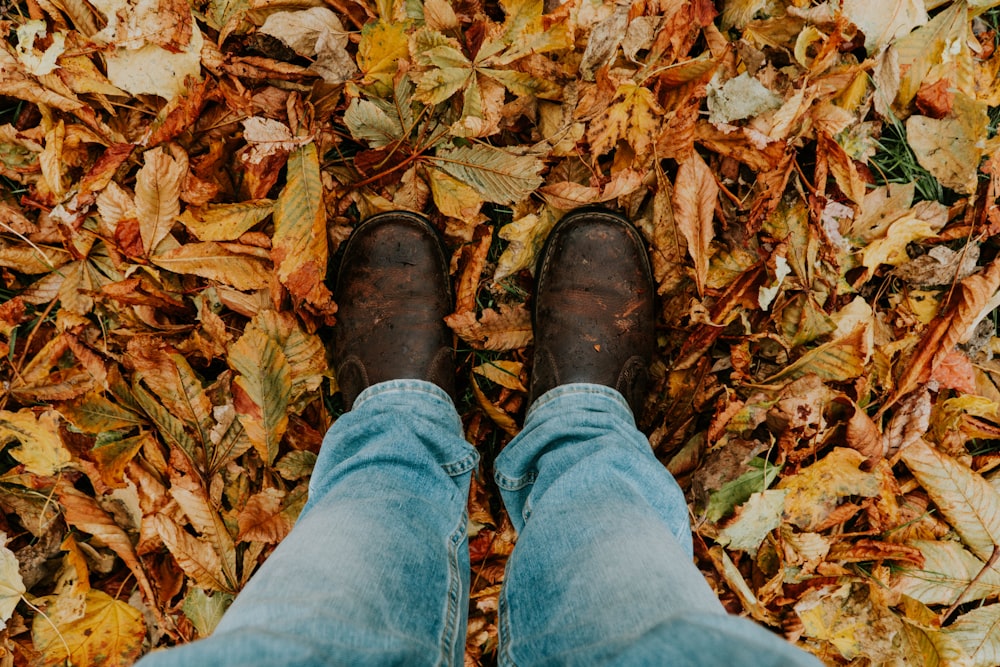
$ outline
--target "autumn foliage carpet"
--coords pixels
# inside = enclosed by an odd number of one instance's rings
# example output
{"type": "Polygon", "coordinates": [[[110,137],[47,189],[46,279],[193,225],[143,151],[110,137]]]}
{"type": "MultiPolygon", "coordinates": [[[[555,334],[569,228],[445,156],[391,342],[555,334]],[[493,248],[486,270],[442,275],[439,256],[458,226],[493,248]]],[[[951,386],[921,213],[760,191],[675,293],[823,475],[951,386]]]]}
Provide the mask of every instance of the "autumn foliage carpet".
{"type": "Polygon", "coordinates": [[[296,521],[323,433],[342,410],[324,344],[337,313],[324,279],[352,225],[375,212],[401,208],[425,212],[443,232],[452,252],[457,304],[447,321],[457,336],[462,421],[485,461],[469,502],[473,584],[466,663],[495,663],[497,594],[515,537],[491,484],[490,460],[520,427],[531,357],[530,303],[534,260],[548,231],[565,210],[600,202],[632,217],[649,242],[661,303],[654,381],[641,424],[655,451],[688,492],[698,564],[729,610],[749,616],[834,665],[1000,665],[1000,364],[995,312],[1000,302],[999,0],[653,0],[611,1],[473,0],[6,0],[0,9],[0,445],[0,665],[128,665],[145,651],[208,635],[231,600],[296,521]]]}

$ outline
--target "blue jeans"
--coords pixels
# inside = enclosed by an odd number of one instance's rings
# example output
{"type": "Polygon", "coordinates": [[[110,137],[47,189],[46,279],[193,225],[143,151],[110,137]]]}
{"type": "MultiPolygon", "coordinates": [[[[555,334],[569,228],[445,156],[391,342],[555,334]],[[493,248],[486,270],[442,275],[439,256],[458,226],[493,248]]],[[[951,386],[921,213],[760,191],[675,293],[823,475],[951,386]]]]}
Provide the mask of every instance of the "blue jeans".
{"type": "MultiPolygon", "coordinates": [[[[145,657],[140,667],[184,666],[461,665],[463,661],[469,577],[466,504],[471,475],[479,460],[476,450],[464,440],[461,423],[450,398],[434,384],[416,380],[396,380],[369,387],[328,432],[311,480],[309,501],[293,530],[242,591],[209,638],[145,657]]],[[[620,393],[600,385],[570,384],[549,391],[530,408],[523,431],[502,452],[494,465],[504,503],[520,537],[508,563],[499,605],[500,665],[821,665],[816,659],[750,621],[728,615],[693,563],[687,507],[679,486],[654,456],[620,393]]]]}

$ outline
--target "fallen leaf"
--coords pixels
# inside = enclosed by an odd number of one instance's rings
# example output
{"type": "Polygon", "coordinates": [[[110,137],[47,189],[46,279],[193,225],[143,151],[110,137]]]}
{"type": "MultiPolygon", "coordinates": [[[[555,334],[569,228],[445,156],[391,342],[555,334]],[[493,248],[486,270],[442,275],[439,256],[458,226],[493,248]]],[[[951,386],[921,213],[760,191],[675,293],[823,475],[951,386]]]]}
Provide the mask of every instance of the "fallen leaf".
{"type": "Polygon", "coordinates": [[[5,626],[10,619],[17,605],[26,591],[19,569],[18,561],[14,553],[5,546],[0,546],[0,620],[5,626]]]}
{"type": "Polygon", "coordinates": [[[276,342],[259,330],[251,329],[233,344],[228,353],[229,364],[239,373],[234,382],[236,409],[251,441],[263,460],[269,465],[274,461],[280,441],[288,425],[287,408],[291,395],[291,376],[286,356],[276,342]]]}
{"type": "Polygon", "coordinates": [[[1000,663],[1000,604],[991,604],[970,611],[958,617],[951,625],[941,630],[940,639],[936,642],[940,651],[949,664],[960,664],[975,667],[989,667],[1000,663]]]}
{"type": "Polygon", "coordinates": [[[930,447],[922,439],[918,439],[900,452],[901,458],[967,546],[981,559],[986,560],[990,558],[996,545],[1000,544],[1000,494],[981,476],[951,457],[930,447]]]}
{"type": "Polygon", "coordinates": [[[192,624],[200,637],[210,636],[235,597],[225,593],[206,594],[202,588],[193,588],[185,598],[181,608],[185,616],[192,624]]]}
{"type": "Polygon", "coordinates": [[[254,256],[234,253],[227,246],[214,242],[190,243],[149,257],[152,264],[177,274],[189,274],[212,280],[246,291],[266,288],[270,285],[271,272],[266,261],[254,256]]]}
{"type": "MultiPolygon", "coordinates": [[[[186,17],[192,31],[189,39],[172,45],[173,51],[154,43],[132,44],[123,48],[112,48],[104,54],[108,78],[113,85],[134,95],[143,94],[156,95],[168,100],[184,92],[185,84],[189,77],[197,82],[201,80],[201,53],[204,42],[202,34],[188,8],[186,17]]],[[[142,9],[117,0],[102,6],[107,18],[111,19],[120,11],[126,13],[130,20],[138,16],[152,16],[154,21],[165,21],[168,26],[166,30],[154,28],[144,35],[152,37],[159,33],[170,34],[169,15],[160,14],[154,7],[148,5],[142,9]]],[[[112,45],[117,41],[108,30],[118,22],[109,20],[109,26],[94,38],[112,45]]]]}
{"type": "Polygon", "coordinates": [[[522,362],[497,360],[482,364],[473,368],[473,372],[486,378],[495,383],[512,390],[527,392],[528,390],[519,379],[523,366],[522,362]]]}
{"type": "Polygon", "coordinates": [[[517,349],[530,344],[533,338],[530,312],[522,306],[513,307],[502,305],[499,311],[489,308],[484,310],[481,318],[477,321],[475,312],[471,311],[453,314],[445,318],[446,323],[464,340],[482,349],[497,351],[517,349]]]}
{"type": "Polygon", "coordinates": [[[620,140],[629,143],[637,154],[646,155],[651,150],[654,138],[658,132],[663,110],[657,102],[654,94],[647,88],[629,83],[621,86],[614,96],[622,100],[612,105],[605,114],[595,119],[588,134],[592,155],[594,159],[613,149],[620,140]]]}
{"type": "Polygon", "coordinates": [[[324,284],[328,257],[325,208],[323,204],[318,158],[315,145],[311,143],[300,147],[289,156],[287,182],[274,205],[274,228],[272,257],[278,277],[292,295],[323,310],[330,310],[332,295],[324,284]]]}
{"type": "Polygon", "coordinates": [[[156,532],[174,557],[180,568],[200,586],[209,590],[233,593],[233,588],[225,578],[222,572],[222,563],[219,555],[208,543],[193,536],[171,519],[162,514],[156,514],[152,518],[156,532]]]}
{"type": "Polygon", "coordinates": [[[765,111],[779,108],[783,100],[767,88],[757,79],[745,72],[735,77],[720,83],[718,75],[708,86],[707,104],[709,111],[709,122],[716,125],[727,124],[757,115],[765,111]]]}
{"type": "Polygon", "coordinates": [[[98,590],[91,590],[86,594],[84,614],[81,618],[68,622],[56,622],[41,614],[36,615],[32,624],[32,637],[35,647],[43,658],[41,664],[47,667],[54,667],[67,664],[96,665],[103,667],[125,667],[132,664],[141,653],[146,631],[145,623],[139,610],[98,590]]]}
{"type": "Polygon", "coordinates": [[[873,497],[880,492],[876,475],[859,470],[865,458],[855,450],[837,447],[817,462],[780,481],[776,488],[789,491],[785,501],[785,515],[789,522],[805,530],[811,530],[822,523],[844,498],[851,496],[873,497]]]}
{"type": "Polygon", "coordinates": [[[706,517],[709,521],[717,522],[734,511],[736,507],[748,501],[756,493],[762,493],[771,485],[781,469],[759,458],[750,462],[752,469],[734,479],[728,481],[710,495],[706,508],[706,517]]]}
{"type": "Polygon", "coordinates": [[[169,233],[180,211],[179,200],[182,180],[186,174],[186,163],[177,160],[159,147],[147,151],[144,155],[144,165],[136,177],[136,198],[135,203],[144,252],[149,255],[169,233]]]}
{"type": "Polygon", "coordinates": [[[233,241],[265,219],[272,213],[273,201],[264,199],[231,204],[211,205],[202,208],[190,207],[179,216],[178,220],[202,241],[233,241]]]}
{"type": "Polygon", "coordinates": [[[539,254],[546,239],[556,220],[551,210],[546,207],[538,214],[529,214],[499,228],[498,235],[509,243],[497,261],[497,267],[493,277],[495,283],[522,270],[526,269],[533,272],[539,254]]]}
{"type": "Polygon", "coordinates": [[[239,541],[258,541],[268,543],[278,543],[290,532],[293,522],[293,518],[282,512],[282,504],[286,494],[272,487],[250,497],[237,517],[239,528],[239,541]]]}
{"type": "Polygon", "coordinates": [[[978,167],[984,154],[981,138],[985,136],[989,121],[986,105],[958,95],[953,112],[953,116],[937,119],[914,115],[907,120],[906,127],[908,140],[919,163],[945,186],[963,194],[972,194],[976,191],[978,167]]]}
{"type": "Polygon", "coordinates": [[[870,53],[874,53],[881,47],[890,43],[897,37],[908,34],[914,29],[926,23],[929,18],[924,3],[914,0],[893,0],[887,5],[877,6],[863,0],[845,0],[842,6],[842,13],[864,33],[866,50],[870,53]]]}
{"type": "Polygon", "coordinates": [[[1000,570],[991,567],[968,551],[959,542],[919,540],[910,543],[919,549],[924,558],[924,565],[919,568],[903,567],[898,573],[893,584],[893,590],[913,598],[925,604],[952,605],[960,596],[963,601],[970,602],[997,595],[1000,590],[1000,570]]]}
{"type": "Polygon", "coordinates": [[[12,442],[19,442],[18,446],[9,450],[10,455],[25,466],[27,471],[44,476],[52,476],[71,462],[72,456],[63,443],[59,430],[59,414],[52,410],[45,411],[36,417],[32,410],[25,408],[15,413],[4,410],[0,412],[0,444],[6,445],[12,442]]]}
{"type": "Polygon", "coordinates": [[[431,160],[431,164],[471,187],[485,200],[500,204],[512,204],[522,200],[543,182],[539,174],[544,164],[533,155],[518,155],[499,149],[480,144],[467,147],[451,148],[440,148],[431,160]]]}
{"type": "Polygon", "coordinates": [[[688,251],[694,262],[696,282],[700,296],[704,294],[711,254],[711,243],[714,237],[714,228],[713,224],[716,202],[719,190],[711,170],[697,153],[692,153],[688,160],[680,165],[673,192],[674,219],[679,230],[687,242],[688,251]]]}
{"type": "Polygon", "coordinates": [[[752,494],[748,500],[738,508],[736,516],[718,533],[717,542],[732,549],[756,553],[762,542],[769,533],[780,525],[788,490],[770,490],[752,494]]]}

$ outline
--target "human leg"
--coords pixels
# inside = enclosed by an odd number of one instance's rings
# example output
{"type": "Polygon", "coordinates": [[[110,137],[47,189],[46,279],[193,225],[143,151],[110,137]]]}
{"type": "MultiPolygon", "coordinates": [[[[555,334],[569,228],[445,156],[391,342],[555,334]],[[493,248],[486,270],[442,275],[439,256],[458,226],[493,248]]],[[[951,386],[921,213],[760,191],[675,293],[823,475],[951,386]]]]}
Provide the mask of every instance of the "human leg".
{"type": "Polygon", "coordinates": [[[535,305],[536,353],[529,410],[523,430],[496,459],[496,478],[519,539],[508,565],[500,603],[501,664],[526,667],[545,664],[710,665],[818,664],[813,659],[751,622],[728,616],[692,561],[691,535],[685,500],[676,482],[655,458],[645,437],[636,429],[632,411],[641,401],[646,366],[653,347],[653,285],[643,245],[635,230],[617,215],[586,211],[568,216],[555,227],[541,257],[535,305]]]}
{"type": "Polygon", "coordinates": [[[324,441],[310,483],[310,500],[293,530],[245,587],[210,638],[146,657],[141,667],[221,665],[452,665],[462,663],[469,583],[466,505],[471,472],[479,457],[462,436],[462,426],[449,393],[453,371],[451,337],[442,319],[450,310],[446,257],[427,221],[409,214],[392,214],[365,221],[348,242],[335,291],[340,321],[334,331],[334,363],[349,411],[334,423],[324,441]]]}
{"type": "Polygon", "coordinates": [[[500,664],[527,667],[539,665],[755,665],[819,665],[817,660],[752,622],[727,614],[692,561],[691,535],[686,503],[678,484],[654,456],[644,436],[635,427],[629,406],[617,391],[596,384],[568,384],[548,392],[530,408],[523,431],[503,450],[495,466],[505,505],[520,536],[509,561],[500,602],[500,664]]]}

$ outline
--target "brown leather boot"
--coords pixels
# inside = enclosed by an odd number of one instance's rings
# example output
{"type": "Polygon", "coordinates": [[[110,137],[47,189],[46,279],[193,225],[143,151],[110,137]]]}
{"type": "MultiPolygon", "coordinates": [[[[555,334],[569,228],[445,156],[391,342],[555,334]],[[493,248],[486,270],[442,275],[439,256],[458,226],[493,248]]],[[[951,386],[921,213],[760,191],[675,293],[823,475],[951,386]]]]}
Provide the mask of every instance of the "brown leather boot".
{"type": "Polygon", "coordinates": [[[346,243],[334,291],[334,298],[338,305],[338,320],[333,332],[335,372],[347,409],[351,408],[358,394],[369,386],[386,380],[407,378],[427,380],[440,386],[454,398],[455,365],[452,335],[443,318],[452,311],[448,262],[441,238],[425,217],[407,212],[390,212],[373,216],[359,225],[346,243]]]}
{"type": "Polygon", "coordinates": [[[569,214],[557,223],[550,234],[539,261],[535,302],[533,308],[535,347],[529,404],[549,390],[559,385],[575,382],[585,382],[609,386],[622,393],[638,419],[654,345],[654,287],[648,256],[638,231],[623,217],[606,210],[583,209],[569,214]]]}

